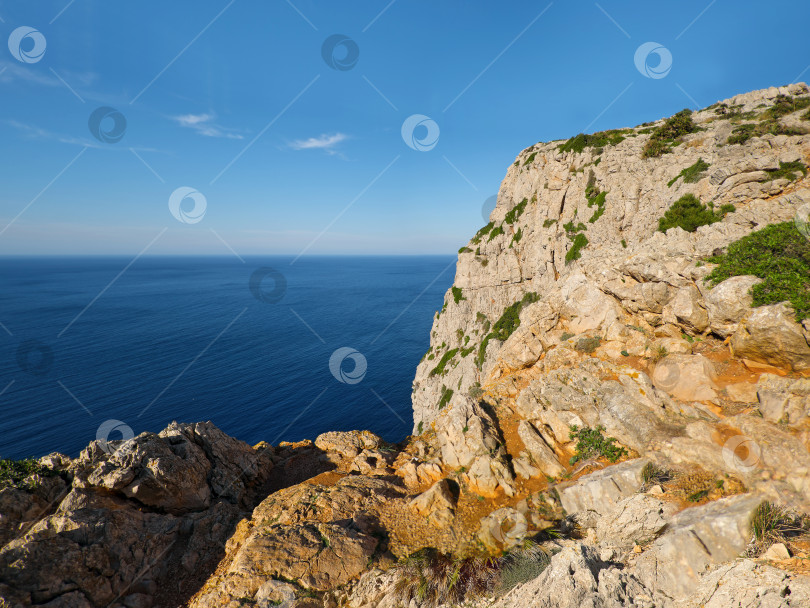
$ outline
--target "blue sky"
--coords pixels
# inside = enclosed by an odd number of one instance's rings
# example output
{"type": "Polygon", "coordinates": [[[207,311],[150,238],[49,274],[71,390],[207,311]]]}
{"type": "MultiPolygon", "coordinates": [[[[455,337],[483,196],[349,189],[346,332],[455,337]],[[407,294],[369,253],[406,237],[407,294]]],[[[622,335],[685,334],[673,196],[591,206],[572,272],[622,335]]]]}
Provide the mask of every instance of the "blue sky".
{"type": "MultiPolygon", "coordinates": [[[[689,107],[698,108],[747,90],[810,79],[810,4],[803,0],[771,2],[704,0],[658,3],[617,0],[514,2],[389,0],[342,3],[309,0],[160,2],[42,0],[0,3],[0,39],[36,29],[47,44],[39,57],[35,37],[24,37],[19,45],[0,45],[0,254],[136,254],[148,246],[148,254],[238,254],[453,253],[484,222],[481,210],[519,151],[537,141],[564,138],[577,133],[638,124],[689,107]],[[662,78],[649,78],[636,68],[633,54],[645,42],[656,42],[672,54],[672,69],[662,78]],[[113,107],[127,122],[118,143],[105,143],[92,136],[87,120],[98,107],[113,107]],[[417,113],[435,122],[439,140],[427,152],[410,148],[401,136],[402,123],[417,113]],[[323,42],[335,34],[344,34],[360,53],[351,69],[334,69],[323,59],[323,42]],[[199,191],[205,200],[204,214],[187,198],[181,206],[197,223],[178,222],[168,207],[172,193],[183,186],[199,191]]],[[[328,58],[346,62],[346,45],[339,45],[328,58]]],[[[417,142],[427,134],[425,125],[415,131],[417,142]]],[[[108,132],[115,121],[109,116],[101,127],[108,132]]]]}

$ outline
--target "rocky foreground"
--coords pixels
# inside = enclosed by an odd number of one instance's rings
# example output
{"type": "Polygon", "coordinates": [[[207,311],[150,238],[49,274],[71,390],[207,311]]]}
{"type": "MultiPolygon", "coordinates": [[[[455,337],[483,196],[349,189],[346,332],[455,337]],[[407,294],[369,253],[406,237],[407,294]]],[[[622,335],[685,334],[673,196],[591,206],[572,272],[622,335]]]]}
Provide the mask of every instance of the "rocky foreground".
{"type": "Polygon", "coordinates": [[[414,435],[392,445],[367,432],[325,433],[312,442],[249,446],[222,433],[211,423],[173,424],[159,434],[145,433],[126,442],[94,442],[76,459],[50,454],[27,477],[0,484],[0,607],[140,608],[272,606],[386,608],[455,604],[506,607],[810,607],[810,361],[810,251],[807,218],[810,207],[810,92],[804,84],[747,93],[702,110],[636,127],[532,146],[521,153],[506,174],[491,221],[460,250],[456,278],[431,329],[431,347],[417,369],[414,385],[414,435]],[[771,246],[771,260],[751,265],[748,236],[771,246]]]}

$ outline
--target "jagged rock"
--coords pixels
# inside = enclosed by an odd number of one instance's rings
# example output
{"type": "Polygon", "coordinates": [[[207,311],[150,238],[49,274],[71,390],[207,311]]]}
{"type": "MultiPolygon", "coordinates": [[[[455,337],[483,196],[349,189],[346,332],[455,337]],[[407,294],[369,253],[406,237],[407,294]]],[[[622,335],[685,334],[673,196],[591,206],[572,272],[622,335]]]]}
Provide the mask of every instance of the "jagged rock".
{"type": "Polygon", "coordinates": [[[693,284],[678,290],[674,297],[665,305],[662,311],[662,319],[666,322],[681,325],[692,333],[702,333],[709,325],[709,315],[704,306],[703,299],[698,289],[693,284]]]}
{"type": "Polygon", "coordinates": [[[709,566],[722,564],[735,558],[745,549],[751,537],[750,524],[754,511],[764,501],[761,497],[753,495],[742,495],[723,499],[701,506],[686,509],[674,517],[665,534],[659,537],[640,557],[636,565],[639,579],[648,587],[669,598],[678,599],[684,598],[695,591],[702,575],[709,566]]]}
{"type": "Polygon", "coordinates": [[[799,425],[810,416],[810,379],[792,379],[784,378],[771,374],[762,374],[756,386],[756,393],[759,403],[759,409],[765,419],[777,422],[785,422],[791,425],[799,425]]]}
{"type": "Polygon", "coordinates": [[[538,578],[519,586],[489,605],[493,608],[514,608],[520,606],[536,608],[581,608],[585,607],[602,608],[653,608],[652,594],[631,575],[625,574],[615,567],[601,561],[595,549],[582,545],[575,545],[563,549],[552,557],[550,564],[538,578]]]}
{"type": "Polygon", "coordinates": [[[667,522],[677,510],[676,505],[646,494],[636,494],[619,501],[614,508],[598,521],[596,528],[596,536],[603,545],[614,547],[628,548],[634,545],[641,545],[653,539],[667,526],[667,522]]]}
{"type": "Polygon", "coordinates": [[[758,564],[752,560],[747,559],[722,566],[704,576],[699,585],[689,598],[678,602],[677,608],[727,608],[732,606],[736,608],[793,608],[810,605],[810,577],[796,575],[771,567],[758,564]]]}
{"type": "Polygon", "coordinates": [[[483,545],[494,551],[511,548],[521,543],[526,539],[529,529],[529,523],[524,514],[515,508],[505,507],[494,511],[480,520],[478,538],[483,545]]]}
{"type": "Polygon", "coordinates": [[[706,358],[701,355],[681,355],[673,354],[665,357],[656,364],[652,377],[655,386],[676,398],[685,401],[712,401],[717,399],[715,379],[716,375],[713,364],[706,358]]]}
{"type": "Polygon", "coordinates": [[[804,335],[802,326],[796,322],[793,310],[784,303],[756,308],[744,318],[731,340],[731,348],[736,356],[763,362],[780,367],[800,371],[810,368],[810,348],[804,335]]]}
{"type": "Polygon", "coordinates": [[[573,484],[565,486],[558,486],[558,490],[563,507],[567,513],[572,514],[582,511],[594,511],[602,515],[609,513],[621,500],[636,492],[642,485],[641,472],[648,461],[644,459],[634,459],[603,469],[582,477],[573,484]]]}
{"type": "Polygon", "coordinates": [[[450,487],[448,480],[444,479],[437,482],[426,491],[410,501],[409,506],[421,515],[426,517],[437,525],[442,526],[448,525],[452,522],[455,512],[455,508],[456,500],[450,487]]]}
{"type": "Polygon", "coordinates": [[[382,441],[379,437],[368,431],[357,431],[341,432],[334,431],[320,434],[315,440],[315,446],[329,455],[336,455],[340,460],[345,459],[351,460],[358,456],[363,450],[373,450],[379,447],[382,441]]]}
{"type": "Polygon", "coordinates": [[[513,485],[514,477],[504,457],[505,451],[498,435],[495,421],[480,405],[470,399],[454,404],[435,424],[437,442],[441,451],[443,463],[452,468],[466,467],[464,476],[472,489],[485,496],[492,496],[499,487],[508,495],[512,495],[514,491],[513,485]]]}
{"type": "Polygon", "coordinates": [[[754,276],[747,275],[732,277],[723,281],[710,289],[704,288],[705,303],[708,310],[710,329],[724,338],[735,333],[744,317],[751,312],[753,297],[750,292],[752,287],[762,281],[754,276]]]}
{"type": "Polygon", "coordinates": [[[550,448],[532,425],[525,421],[521,421],[518,426],[518,434],[531,458],[532,462],[546,475],[553,477],[557,477],[561,475],[565,472],[565,468],[561,465],[554,451],[550,448]]]}

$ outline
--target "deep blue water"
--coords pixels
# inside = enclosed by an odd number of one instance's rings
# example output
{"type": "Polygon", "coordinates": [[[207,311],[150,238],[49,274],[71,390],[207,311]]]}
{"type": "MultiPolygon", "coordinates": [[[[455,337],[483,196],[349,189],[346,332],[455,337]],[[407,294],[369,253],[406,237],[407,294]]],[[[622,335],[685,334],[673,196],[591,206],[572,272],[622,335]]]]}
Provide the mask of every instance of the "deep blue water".
{"type": "MultiPolygon", "coordinates": [[[[327,430],[368,429],[389,440],[399,440],[411,432],[411,385],[416,366],[427,349],[432,318],[453,278],[453,256],[406,257],[304,257],[291,264],[292,257],[246,257],[244,264],[235,257],[142,257],[110,284],[132,260],[128,258],[0,258],[0,392],[0,457],[18,458],[58,451],[74,456],[95,438],[101,424],[110,419],[122,421],[136,433],[160,430],[173,420],[184,422],[210,420],[231,435],[253,444],[262,440],[274,443],[311,438],[327,430]],[[330,356],[342,346],[356,350],[362,357],[348,358],[334,371],[348,382],[340,382],[330,370],[330,356]],[[268,274],[262,268],[273,268],[282,274],[287,287],[268,274]],[[354,382],[365,358],[366,375],[354,382]]],[[[121,438],[117,430],[109,438],[121,438]]]]}

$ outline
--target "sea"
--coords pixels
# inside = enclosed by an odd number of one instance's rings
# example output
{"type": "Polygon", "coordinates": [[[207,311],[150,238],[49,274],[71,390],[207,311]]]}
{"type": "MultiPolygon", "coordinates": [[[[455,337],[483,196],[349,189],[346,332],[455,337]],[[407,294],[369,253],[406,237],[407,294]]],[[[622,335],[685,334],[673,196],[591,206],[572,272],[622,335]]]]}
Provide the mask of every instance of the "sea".
{"type": "Polygon", "coordinates": [[[211,421],[228,434],[251,444],[311,439],[329,430],[367,429],[392,442],[405,438],[412,431],[411,388],[416,366],[428,348],[432,319],[454,277],[455,256],[211,257],[136,257],[0,257],[0,458],[38,457],[56,451],[74,457],[94,439],[114,440],[161,430],[172,422],[211,421]]]}

